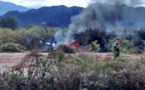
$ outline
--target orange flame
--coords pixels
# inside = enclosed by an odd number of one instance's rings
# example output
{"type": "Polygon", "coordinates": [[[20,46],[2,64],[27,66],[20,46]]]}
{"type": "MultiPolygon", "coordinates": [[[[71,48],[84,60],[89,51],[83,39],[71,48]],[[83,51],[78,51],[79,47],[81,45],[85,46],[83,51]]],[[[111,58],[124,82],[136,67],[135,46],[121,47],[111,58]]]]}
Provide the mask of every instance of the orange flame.
{"type": "Polygon", "coordinates": [[[77,49],[80,44],[78,41],[73,42],[69,41],[68,40],[67,45],[68,45],[72,47],[73,49],[77,49]]]}

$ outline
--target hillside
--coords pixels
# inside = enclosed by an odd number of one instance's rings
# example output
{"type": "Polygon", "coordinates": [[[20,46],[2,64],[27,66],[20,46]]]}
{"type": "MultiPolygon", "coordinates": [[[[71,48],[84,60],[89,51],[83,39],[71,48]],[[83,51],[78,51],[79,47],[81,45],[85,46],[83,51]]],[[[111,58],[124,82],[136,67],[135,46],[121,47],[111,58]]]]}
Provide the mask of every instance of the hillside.
{"type": "Polygon", "coordinates": [[[28,9],[28,8],[18,5],[12,3],[0,1],[0,7],[1,11],[0,9],[0,15],[4,15],[5,13],[9,11],[13,11],[16,10],[21,12],[22,11],[27,11],[28,9]]]}
{"type": "Polygon", "coordinates": [[[83,8],[79,7],[68,7],[64,6],[60,5],[62,6],[56,6],[46,7],[42,7],[38,9],[32,9],[25,12],[11,11],[5,14],[4,16],[10,16],[8,15],[14,16],[18,19],[19,23],[19,27],[24,27],[31,24],[39,24],[39,25],[43,22],[44,22],[48,25],[47,26],[65,27],[68,26],[70,24],[71,18],[71,17],[76,15],[80,13],[80,10],[81,12],[83,8]]]}
{"type": "MultiPolygon", "coordinates": [[[[7,12],[4,16],[8,16],[10,15],[14,16],[18,19],[19,23],[19,27],[24,27],[31,24],[37,24],[39,25],[43,23],[44,21],[47,26],[62,27],[67,27],[71,22],[72,15],[73,16],[77,15],[85,8],[79,7],[68,7],[61,5],[59,6],[43,7],[36,9],[31,9],[27,11],[24,12],[14,11],[7,12]]],[[[106,19],[102,21],[105,23],[113,23],[115,19],[118,26],[119,25],[126,27],[134,27],[138,28],[140,27],[144,28],[145,18],[145,8],[143,7],[129,7],[125,5],[116,6],[108,5],[104,5],[101,9],[102,12],[104,16],[105,14],[104,19],[106,19]],[[113,11],[112,10],[111,12],[112,8],[114,8],[113,11]],[[107,7],[107,11],[106,9],[107,7]]],[[[101,13],[99,12],[100,10],[99,5],[97,5],[96,8],[96,10],[99,11],[95,13],[101,13]],[[97,7],[98,6],[98,9],[97,7]]],[[[81,24],[85,22],[85,18],[86,19],[90,17],[86,17],[82,20],[84,20],[84,22],[80,23],[81,24]]],[[[87,11],[88,9],[88,8],[84,10],[87,11]]],[[[91,13],[91,10],[88,11],[91,13]]],[[[80,22],[79,18],[78,21],[80,22]]]]}

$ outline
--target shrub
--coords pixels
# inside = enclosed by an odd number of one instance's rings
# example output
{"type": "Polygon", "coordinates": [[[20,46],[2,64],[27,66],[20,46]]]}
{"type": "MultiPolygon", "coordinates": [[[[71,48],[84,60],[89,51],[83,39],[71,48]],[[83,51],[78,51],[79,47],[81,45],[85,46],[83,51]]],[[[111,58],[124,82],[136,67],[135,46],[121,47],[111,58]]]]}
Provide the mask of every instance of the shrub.
{"type": "MultiPolygon", "coordinates": [[[[36,52],[32,52],[31,54],[26,55],[22,62],[23,64],[25,63],[26,64],[27,63],[26,67],[20,64],[18,65],[21,65],[20,70],[14,71],[16,70],[9,70],[3,73],[0,73],[0,90],[144,90],[145,88],[145,77],[144,79],[145,73],[145,64],[141,62],[129,62],[129,58],[127,57],[120,57],[115,60],[114,60],[110,58],[103,60],[92,60],[88,54],[82,54],[87,56],[83,57],[78,56],[74,58],[70,55],[68,55],[68,58],[63,59],[63,61],[55,63],[56,58],[50,58],[52,59],[45,58],[40,55],[36,52]],[[86,59],[86,57],[88,57],[91,59],[86,59]],[[31,59],[34,62],[30,62],[31,59]],[[72,60],[69,59],[71,58],[72,60]],[[129,65],[132,64],[131,66],[129,65]]],[[[55,57],[58,54],[56,50],[55,52],[55,57]]],[[[141,58],[144,59],[144,57],[141,58]]],[[[92,56],[95,57],[97,56],[92,56]]]]}
{"type": "Polygon", "coordinates": [[[20,30],[16,32],[15,33],[14,40],[18,43],[22,45],[28,50],[32,50],[38,48],[39,48],[40,42],[39,41],[43,38],[46,42],[48,39],[49,38],[53,35],[56,30],[55,29],[45,28],[41,26],[37,26],[31,25],[33,26],[28,27],[25,29],[20,30]]]}
{"type": "Polygon", "coordinates": [[[139,54],[143,53],[142,50],[137,47],[135,47],[133,48],[128,50],[128,53],[133,54],[139,54]]]}
{"type": "Polygon", "coordinates": [[[97,40],[96,40],[94,41],[90,44],[91,50],[92,51],[98,52],[100,49],[100,43],[99,45],[97,40]]]}
{"type": "Polygon", "coordinates": [[[128,61],[121,57],[117,58],[114,62],[114,60],[108,61],[106,61],[104,66],[105,68],[106,69],[111,68],[113,70],[117,70],[125,68],[126,65],[127,67],[128,61]]]}
{"type": "Polygon", "coordinates": [[[104,51],[104,48],[107,43],[107,41],[114,35],[108,34],[107,33],[104,29],[94,29],[88,28],[86,31],[86,32],[77,33],[77,35],[75,32],[73,36],[75,40],[79,41],[81,45],[87,45],[94,41],[95,40],[99,41],[96,43],[100,44],[101,51],[104,51]]]}
{"type": "Polygon", "coordinates": [[[17,28],[18,26],[18,21],[15,17],[9,16],[5,17],[4,17],[0,19],[0,27],[7,28],[11,28],[13,30],[17,28]]]}
{"type": "Polygon", "coordinates": [[[56,51],[54,55],[55,61],[57,63],[58,63],[63,60],[64,56],[64,53],[60,52],[58,52],[56,51]]]}
{"type": "Polygon", "coordinates": [[[138,47],[135,45],[134,44],[134,43],[128,40],[123,40],[122,45],[122,50],[124,53],[137,54],[141,54],[142,52],[142,50],[138,47]]]}
{"type": "Polygon", "coordinates": [[[4,43],[6,44],[2,44],[0,47],[0,51],[3,52],[20,52],[24,50],[24,49],[21,45],[14,43],[4,43]]]}
{"type": "Polygon", "coordinates": [[[48,54],[47,58],[52,59],[54,59],[54,62],[58,64],[60,62],[64,59],[64,54],[65,56],[64,52],[60,51],[55,51],[57,50],[53,51],[50,51],[48,54]]]}
{"type": "Polygon", "coordinates": [[[87,69],[91,68],[90,63],[86,60],[82,58],[78,57],[79,58],[76,58],[77,63],[81,66],[82,66],[83,70],[87,70],[87,69]]]}
{"type": "Polygon", "coordinates": [[[0,28],[0,39],[1,43],[15,42],[16,42],[16,38],[15,40],[13,37],[18,35],[19,34],[14,33],[18,31],[13,31],[10,29],[5,28],[5,29],[0,28]]]}
{"type": "Polygon", "coordinates": [[[142,29],[142,30],[137,31],[138,36],[142,39],[145,40],[145,30],[142,29]]]}
{"type": "Polygon", "coordinates": [[[10,29],[6,28],[0,28],[0,44],[3,43],[11,43],[9,42],[17,43],[23,46],[23,48],[24,46],[26,50],[32,50],[39,47],[39,42],[41,39],[42,38],[47,41],[48,40],[50,36],[54,35],[54,33],[58,30],[55,28],[45,28],[41,26],[31,26],[31,27],[23,29],[15,30],[10,29]]]}
{"type": "Polygon", "coordinates": [[[124,49],[128,49],[133,48],[133,42],[132,42],[128,40],[122,40],[122,46],[124,49]]]}
{"type": "Polygon", "coordinates": [[[58,51],[65,53],[75,53],[74,49],[69,46],[65,45],[61,45],[55,50],[58,51]]]}
{"type": "Polygon", "coordinates": [[[52,51],[49,52],[48,57],[49,58],[53,58],[57,61],[55,62],[58,62],[62,61],[63,58],[65,53],[75,53],[74,49],[66,45],[60,45],[56,50],[52,51]]]}
{"type": "Polygon", "coordinates": [[[107,45],[106,43],[106,47],[108,51],[112,51],[114,44],[114,40],[113,39],[109,39],[107,45]]]}

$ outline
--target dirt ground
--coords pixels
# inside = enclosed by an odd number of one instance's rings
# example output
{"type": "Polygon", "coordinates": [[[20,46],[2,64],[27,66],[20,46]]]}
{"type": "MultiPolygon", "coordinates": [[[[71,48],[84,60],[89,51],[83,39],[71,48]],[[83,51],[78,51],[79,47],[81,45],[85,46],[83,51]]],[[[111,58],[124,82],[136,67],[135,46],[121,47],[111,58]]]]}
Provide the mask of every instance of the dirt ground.
{"type": "Polygon", "coordinates": [[[0,53],[0,69],[1,69],[8,66],[9,67],[15,65],[19,62],[20,62],[23,57],[24,57],[26,53],[0,53]]]}
{"type": "MultiPolygon", "coordinates": [[[[24,57],[27,53],[27,52],[23,53],[0,53],[0,70],[6,67],[10,67],[15,65],[19,63],[24,57]]],[[[138,60],[142,57],[140,56],[145,56],[145,53],[137,55],[134,54],[130,55],[126,55],[126,54],[122,56],[126,56],[135,60],[138,60]]],[[[95,54],[103,58],[105,58],[107,56],[111,56],[114,54],[110,53],[84,53],[87,54],[95,54]]],[[[45,56],[47,56],[47,53],[41,53],[45,56]]],[[[78,52],[77,54],[79,54],[78,52]]]]}

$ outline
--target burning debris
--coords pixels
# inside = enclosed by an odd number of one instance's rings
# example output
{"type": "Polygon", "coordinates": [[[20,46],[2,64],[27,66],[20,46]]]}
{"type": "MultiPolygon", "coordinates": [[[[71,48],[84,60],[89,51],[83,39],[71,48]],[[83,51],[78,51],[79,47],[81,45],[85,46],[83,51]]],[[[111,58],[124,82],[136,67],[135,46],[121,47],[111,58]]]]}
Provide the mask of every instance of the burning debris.
{"type": "Polygon", "coordinates": [[[52,42],[47,42],[46,44],[54,49],[51,50],[55,50],[59,45],[65,44],[70,46],[75,49],[79,47],[77,46],[83,45],[85,46],[89,44],[93,41],[98,40],[99,45],[100,43],[101,48],[105,48],[106,47],[105,42],[108,42],[109,39],[115,37],[111,37],[114,35],[121,37],[122,37],[123,33],[123,30],[127,28],[137,29],[145,28],[145,26],[143,23],[145,20],[142,15],[140,16],[141,11],[137,11],[141,9],[136,7],[136,6],[140,6],[145,3],[145,1],[143,0],[92,0],[92,3],[78,15],[72,18],[72,22],[69,26],[69,29],[66,34],[62,33],[61,31],[57,32],[56,33],[54,36],[54,41],[55,39],[56,43],[52,42]],[[74,43],[73,43],[72,40],[78,41],[74,43]],[[140,19],[136,18],[139,17],[140,17],[140,19]],[[136,11],[138,12],[136,15],[136,11]],[[111,33],[112,36],[110,36],[111,33]]]}
{"type": "Polygon", "coordinates": [[[55,50],[61,45],[66,45],[70,47],[75,50],[79,47],[80,44],[79,41],[73,40],[67,41],[66,43],[65,38],[65,37],[63,33],[59,31],[57,32],[56,32],[54,36],[51,37],[47,40],[43,40],[45,39],[40,40],[40,44],[43,51],[46,51],[51,50],[49,51],[54,50],[55,50]]]}
{"type": "MultiPolygon", "coordinates": [[[[140,6],[145,3],[145,1],[143,0],[92,0],[92,3],[78,15],[72,18],[72,22],[69,26],[69,29],[67,33],[66,40],[69,41],[73,39],[78,41],[84,41],[84,39],[86,43],[84,45],[88,44],[92,41],[95,40],[94,36],[89,33],[90,32],[96,31],[101,32],[99,31],[105,32],[108,34],[110,34],[115,33],[117,36],[122,37],[123,33],[123,30],[127,28],[137,29],[145,28],[145,26],[143,23],[145,20],[140,15],[141,11],[138,11],[138,14],[136,14],[136,10],[140,10],[140,8],[136,8],[136,6],[140,6]],[[80,40],[76,37],[75,36],[77,35],[81,35],[81,38],[79,38],[80,40]],[[136,18],[139,17],[140,17],[140,19],[136,18]],[[89,39],[92,38],[92,40],[89,39]],[[91,35],[88,35],[89,34],[91,35]]],[[[106,37],[102,39],[102,40],[106,39],[106,42],[108,38],[106,35],[106,37]]],[[[100,38],[97,38],[98,41],[101,42],[100,38]]],[[[100,45],[104,48],[106,46],[104,45],[100,45]]],[[[99,36],[97,33],[95,34],[99,36]]],[[[141,15],[143,15],[142,13],[141,15]]],[[[103,42],[105,42],[104,40],[103,42]]]]}
{"type": "Polygon", "coordinates": [[[70,46],[75,50],[79,47],[80,43],[79,42],[74,40],[75,41],[68,41],[66,45],[69,45],[70,46]]]}
{"type": "Polygon", "coordinates": [[[53,36],[51,37],[47,40],[44,40],[43,37],[40,41],[40,46],[42,50],[42,51],[55,50],[56,48],[57,43],[54,37],[53,36]]]}

